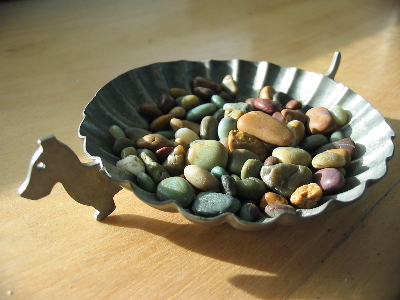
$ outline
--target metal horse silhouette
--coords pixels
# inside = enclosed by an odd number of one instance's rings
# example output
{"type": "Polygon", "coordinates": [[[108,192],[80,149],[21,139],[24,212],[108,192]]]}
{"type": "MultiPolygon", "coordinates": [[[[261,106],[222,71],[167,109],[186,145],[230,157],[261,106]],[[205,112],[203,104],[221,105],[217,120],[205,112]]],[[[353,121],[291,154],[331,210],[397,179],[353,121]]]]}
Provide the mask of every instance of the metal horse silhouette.
{"type": "Polygon", "coordinates": [[[18,191],[21,196],[32,200],[36,200],[49,195],[54,185],[58,182],[62,183],[65,189],[70,196],[79,203],[94,207],[96,211],[94,215],[95,220],[101,221],[115,210],[114,195],[122,189],[120,185],[109,177],[104,170],[100,160],[82,164],[74,152],[66,145],[57,140],[54,135],[50,135],[38,140],[39,148],[34,154],[31,160],[27,176],[23,184],[19,187],[18,191]]]}

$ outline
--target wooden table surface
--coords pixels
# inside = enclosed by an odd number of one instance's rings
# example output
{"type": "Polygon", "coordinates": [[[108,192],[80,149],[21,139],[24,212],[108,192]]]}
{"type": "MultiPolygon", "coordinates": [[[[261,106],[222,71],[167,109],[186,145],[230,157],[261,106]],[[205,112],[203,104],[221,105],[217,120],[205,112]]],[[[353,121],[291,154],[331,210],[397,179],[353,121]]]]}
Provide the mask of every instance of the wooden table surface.
{"type": "MultiPolygon", "coordinates": [[[[400,2],[396,0],[360,0],[348,1],[300,0],[268,1],[118,0],[114,1],[62,0],[0,1],[0,120],[1,124],[0,235],[0,299],[283,299],[395,299],[400,297],[400,245],[399,156],[395,155],[388,163],[389,171],[385,178],[370,187],[361,200],[340,210],[309,221],[291,226],[279,226],[257,232],[242,232],[228,225],[205,227],[191,223],[178,214],[162,212],[143,203],[125,189],[115,196],[117,210],[102,223],[92,220],[93,208],[80,205],[71,199],[60,184],[56,185],[50,195],[39,201],[31,201],[18,196],[17,189],[24,179],[31,156],[37,147],[36,140],[48,134],[54,134],[76,152],[82,162],[90,161],[84,154],[82,141],[76,136],[83,109],[99,88],[118,75],[131,69],[159,61],[219,59],[223,60],[237,58],[256,61],[266,60],[281,65],[298,67],[312,72],[325,73],[335,50],[342,52],[342,63],[335,78],[369,101],[385,118],[397,135],[400,131],[399,93],[400,87],[400,2]]],[[[399,147],[399,138],[393,141],[399,147]]]]}

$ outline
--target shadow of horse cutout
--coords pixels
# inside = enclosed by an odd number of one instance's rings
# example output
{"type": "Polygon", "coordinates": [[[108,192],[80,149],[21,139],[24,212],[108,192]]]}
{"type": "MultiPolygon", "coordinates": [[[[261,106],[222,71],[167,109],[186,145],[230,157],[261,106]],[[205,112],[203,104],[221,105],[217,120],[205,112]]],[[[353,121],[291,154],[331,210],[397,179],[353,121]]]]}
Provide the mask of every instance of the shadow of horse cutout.
{"type": "Polygon", "coordinates": [[[39,148],[32,157],[29,167],[27,176],[23,184],[19,187],[18,192],[22,197],[33,200],[39,199],[49,195],[53,187],[57,182],[61,183],[69,195],[77,202],[86,205],[94,207],[96,210],[94,217],[97,221],[101,221],[114,211],[116,207],[113,199],[114,195],[122,189],[120,185],[109,177],[102,165],[100,158],[89,163],[81,163],[79,159],[73,151],[66,145],[57,140],[54,135],[50,135],[38,140],[39,148]]]}

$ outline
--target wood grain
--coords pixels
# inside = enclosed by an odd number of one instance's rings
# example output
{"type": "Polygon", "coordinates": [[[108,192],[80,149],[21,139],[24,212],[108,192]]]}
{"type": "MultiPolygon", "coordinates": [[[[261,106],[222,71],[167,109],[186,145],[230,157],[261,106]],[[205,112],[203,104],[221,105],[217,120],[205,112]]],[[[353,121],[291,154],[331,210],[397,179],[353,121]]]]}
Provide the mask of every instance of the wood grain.
{"type": "Polygon", "coordinates": [[[192,224],[179,215],[156,210],[139,201],[127,190],[122,191],[116,195],[117,210],[102,223],[92,220],[93,208],[78,205],[71,199],[60,184],[56,185],[51,194],[40,201],[29,201],[18,196],[16,190],[24,178],[30,158],[36,148],[35,140],[51,133],[72,148],[83,162],[91,161],[84,154],[81,141],[76,135],[84,107],[99,88],[118,75],[130,69],[160,61],[218,59],[266,60],[285,66],[295,66],[312,72],[325,73],[334,51],[342,51],[342,62],[335,79],[361,95],[383,114],[396,133],[400,132],[399,94],[400,62],[400,2],[393,0],[320,1],[316,0],[252,1],[191,1],[187,0],[165,1],[147,0],[87,1],[38,0],[34,1],[0,1],[0,114],[2,159],[0,165],[2,172],[0,194],[0,299],[29,299],[138,299],[397,299],[400,295],[400,228],[399,175],[400,160],[397,154],[389,162],[389,171],[384,179],[370,186],[360,201],[336,212],[293,226],[283,226],[257,232],[243,232],[226,225],[210,228],[192,224]]]}

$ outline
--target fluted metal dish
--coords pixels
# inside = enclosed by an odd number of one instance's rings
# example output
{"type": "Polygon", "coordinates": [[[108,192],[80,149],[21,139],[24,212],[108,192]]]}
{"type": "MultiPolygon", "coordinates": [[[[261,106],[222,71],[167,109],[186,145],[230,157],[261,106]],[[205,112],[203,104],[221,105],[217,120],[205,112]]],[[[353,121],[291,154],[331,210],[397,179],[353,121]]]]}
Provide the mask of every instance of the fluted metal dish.
{"type": "Polygon", "coordinates": [[[387,173],[387,160],[392,157],[394,150],[393,138],[395,134],[383,117],[370,103],[344,85],[335,81],[334,77],[339,66],[340,53],[336,52],[328,72],[324,75],[299,69],[294,67],[284,67],[266,61],[256,62],[235,59],[224,61],[211,60],[203,61],[180,61],[156,63],[131,70],[115,78],[99,90],[84,110],[84,118],[79,127],[79,135],[84,141],[84,150],[89,157],[96,160],[100,159],[110,177],[132,191],[139,199],[151,206],[164,211],[179,212],[191,222],[204,225],[215,225],[226,222],[237,228],[244,230],[253,230],[265,228],[275,224],[284,224],[316,216],[359,199],[365,191],[368,182],[381,179],[387,173]],[[159,201],[155,194],[146,192],[137,186],[135,177],[114,166],[119,158],[112,151],[113,139],[109,132],[109,126],[116,124],[123,128],[134,126],[148,129],[149,124],[138,112],[139,105],[143,103],[156,104],[158,98],[172,87],[177,87],[191,90],[191,83],[194,77],[201,76],[220,82],[226,74],[231,74],[238,84],[239,92],[238,98],[244,100],[249,97],[256,97],[263,86],[269,85],[308,106],[321,106],[329,108],[338,104],[351,114],[351,121],[341,129],[346,137],[350,137],[356,143],[357,153],[348,170],[345,186],[340,193],[323,197],[318,207],[311,209],[297,209],[295,216],[286,214],[273,218],[266,217],[254,222],[245,222],[232,213],[225,213],[217,217],[207,218],[195,215],[188,209],[183,208],[175,201],[159,201]]]}

